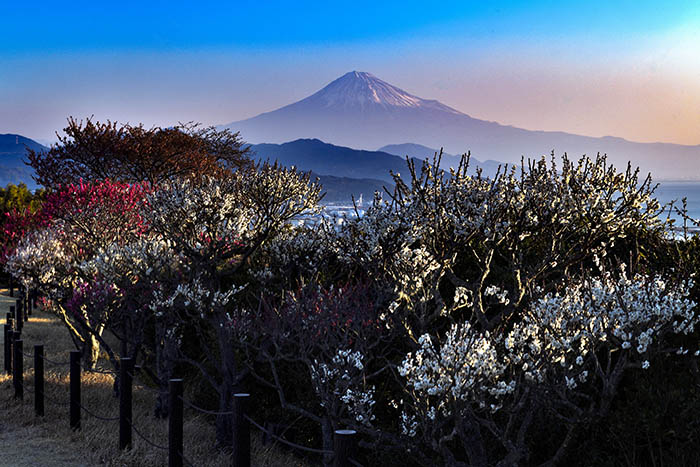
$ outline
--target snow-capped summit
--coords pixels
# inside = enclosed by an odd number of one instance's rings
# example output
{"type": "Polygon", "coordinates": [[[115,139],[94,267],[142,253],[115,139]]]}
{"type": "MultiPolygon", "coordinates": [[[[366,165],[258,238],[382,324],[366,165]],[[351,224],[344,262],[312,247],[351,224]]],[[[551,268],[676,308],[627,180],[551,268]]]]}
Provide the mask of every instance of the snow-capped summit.
{"type": "Polygon", "coordinates": [[[319,91],[303,100],[299,103],[309,104],[322,107],[332,107],[336,109],[362,108],[375,106],[390,107],[421,108],[428,108],[458,114],[461,113],[437,101],[422,99],[386,82],[367,72],[352,71],[335,80],[319,91]]]}
{"type": "Polygon", "coordinates": [[[585,154],[608,153],[609,161],[620,167],[625,167],[628,161],[640,166],[643,173],[652,169],[657,179],[683,179],[698,172],[700,165],[700,146],[685,146],[659,143],[649,144],[631,142],[618,138],[598,138],[551,131],[532,131],[474,118],[437,101],[420,98],[365,72],[352,71],[343,75],[308,97],[275,110],[223,126],[240,132],[247,142],[281,143],[304,138],[315,138],[341,146],[371,150],[394,143],[414,143],[430,148],[443,148],[449,154],[461,154],[469,150],[480,160],[496,160],[520,165],[522,156],[538,158],[554,150],[558,154],[567,152],[575,157],[585,154]]]}

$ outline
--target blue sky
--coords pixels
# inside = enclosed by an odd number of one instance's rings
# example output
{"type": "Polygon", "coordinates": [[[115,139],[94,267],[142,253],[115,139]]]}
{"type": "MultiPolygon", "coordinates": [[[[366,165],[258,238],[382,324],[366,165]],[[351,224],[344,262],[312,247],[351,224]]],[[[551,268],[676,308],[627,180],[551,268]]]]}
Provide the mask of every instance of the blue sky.
{"type": "Polygon", "coordinates": [[[229,122],[275,108],[310,94],[341,74],[354,69],[368,71],[420,97],[436,98],[471,115],[531,129],[561,130],[593,135],[612,134],[638,140],[658,140],[700,144],[700,83],[700,2],[633,2],[629,1],[539,2],[247,2],[89,2],[80,0],[68,2],[28,2],[3,5],[0,32],[0,132],[17,132],[45,140],[62,127],[68,114],[164,125],[180,120],[196,120],[212,124],[229,122]]]}
{"type": "Polygon", "coordinates": [[[5,52],[34,53],[77,51],[125,51],[140,50],[161,51],[240,47],[285,48],[302,45],[327,45],[388,39],[408,39],[424,34],[448,39],[455,35],[479,40],[517,38],[528,39],[577,36],[582,40],[594,40],[600,36],[638,36],[674,27],[680,21],[687,21],[698,14],[698,2],[589,1],[585,2],[527,1],[495,2],[381,2],[371,1],[341,2],[211,1],[189,2],[100,2],[79,0],[68,2],[27,2],[3,7],[3,26],[0,30],[0,42],[5,52]]]}

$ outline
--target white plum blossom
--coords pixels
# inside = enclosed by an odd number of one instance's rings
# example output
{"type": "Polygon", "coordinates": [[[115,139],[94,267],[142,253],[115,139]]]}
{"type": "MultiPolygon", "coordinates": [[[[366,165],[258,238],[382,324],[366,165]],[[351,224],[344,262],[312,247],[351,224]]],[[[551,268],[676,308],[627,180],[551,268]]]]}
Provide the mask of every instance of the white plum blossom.
{"type": "Polygon", "coordinates": [[[73,255],[66,247],[65,235],[61,222],[57,222],[53,225],[29,232],[19,243],[7,260],[5,266],[6,270],[14,276],[20,279],[24,284],[39,287],[46,291],[59,289],[72,286],[76,283],[77,277],[74,273],[73,255]]]}
{"type": "Polygon", "coordinates": [[[507,298],[508,292],[505,290],[493,285],[486,287],[484,294],[486,296],[493,296],[497,298],[499,304],[508,305],[511,301],[507,298]]]}
{"type": "Polygon", "coordinates": [[[669,290],[665,280],[639,275],[631,279],[627,278],[623,270],[617,280],[609,273],[568,286],[562,294],[550,294],[536,301],[506,338],[509,357],[514,364],[520,366],[529,380],[542,381],[545,377],[560,373],[556,368],[563,369],[566,385],[570,388],[575,387],[572,378],[583,371],[584,362],[587,356],[601,345],[633,352],[637,354],[646,354],[652,344],[666,333],[685,334],[692,332],[700,319],[695,309],[695,303],[687,299],[688,290],[692,284],[684,284],[669,290]]]}
{"type": "Polygon", "coordinates": [[[364,356],[357,351],[339,349],[333,357],[330,362],[320,362],[316,359],[310,367],[311,379],[314,389],[321,399],[321,406],[327,407],[330,402],[329,397],[341,401],[347,408],[356,421],[364,425],[370,426],[375,417],[372,410],[375,404],[374,393],[374,386],[366,386],[363,360],[364,356]]]}
{"type": "Polygon", "coordinates": [[[420,337],[418,342],[420,347],[415,353],[409,353],[399,368],[399,374],[405,378],[407,386],[418,400],[434,400],[433,405],[443,414],[451,412],[454,401],[470,402],[477,401],[481,408],[488,406],[491,411],[497,411],[503,398],[514,390],[515,382],[506,375],[507,362],[498,351],[499,341],[487,333],[479,333],[468,323],[453,325],[446,335],[442,345],[436,347],[431,336],[427,334],[420,337]]]}
{"type": "Polygon", "coordinates": [[[203,286],[201,282],[195,279],[187,283],[180,283],[173,292],[169,294],[164,294],[156,289],[153,300],[148,307],[157,314],[164,309],[172,309],[177,303],[186,309],[196,310],[200,315],[200,318],[205,318],[209,310],[220,310],[227,306],[235,295],[242,291],[246,286],[244,285],[232,288],[226,291],[210,290],[203,286]]]}

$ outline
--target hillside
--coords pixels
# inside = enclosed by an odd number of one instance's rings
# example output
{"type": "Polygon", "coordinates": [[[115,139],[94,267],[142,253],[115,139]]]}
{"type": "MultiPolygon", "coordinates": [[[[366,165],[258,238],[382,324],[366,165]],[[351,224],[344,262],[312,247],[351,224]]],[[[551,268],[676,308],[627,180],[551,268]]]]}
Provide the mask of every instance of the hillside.
{"type": "Polygon", "coordinates": [[[47,150],[47,148],[33,140],[20,135],[12,134],[0,134],[0,186],[5,186],[10,183],[17,184],[23,182],[31,189],[38,188],[32,178],[32,169],[24,164],[27,148],[37,151],[47,150]]]}
{"type": "Polygon", "coordinates": [[[406,172],[407,166],[404,158],[384,152],[360,150],[329,144],[317,139],[300,139],[282,144],[273,144],[269,143],[252,145],[251,148],[259,160],[277,161],[286,166],[295,166],[305,171],[312,171],[317,174],[358,179],[372,179],[384,182],[392,182],[390,172],[398,173],[406,172]]]}

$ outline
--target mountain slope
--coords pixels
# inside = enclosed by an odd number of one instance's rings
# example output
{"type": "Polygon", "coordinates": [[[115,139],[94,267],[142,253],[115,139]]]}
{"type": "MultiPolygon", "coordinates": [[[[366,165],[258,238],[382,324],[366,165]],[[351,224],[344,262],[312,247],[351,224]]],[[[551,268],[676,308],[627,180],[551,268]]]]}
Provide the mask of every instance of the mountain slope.
{"type": "Polygon", "coordinates": [[[477,119],[436,101],[424,99],[408,93],[367,73],[350,72],[334,81],[316,93],[300,101],[249,119],[224,125],[235,130],[240,130],[244,139],[255,142],[281,142],[304,138],[318,138],[337,145],[365,148],[381,147],[396,141],[409,141],[429,147],[444,147],[447,152],[457,155],[469,151],[480,160],[490,159],[519,164],[522,156],[539,157],[554,151],[558,154],[566,152],[575,157],[585,154],[607,153],[611,161],[620,168],[624,168],[630,160],[644,171],[653,171],[656,179],[700,179],[700,146],[687,146],[664,143],[636,143],[613,137],[596,138],[559,132],[531,131],[477,119]]]}
{"type": "Polygon", "coordinates": [[[0,186],[5,186],[10,183],[18,184],[25,183],[31,189],[38,188],[32,178],[33,170],[24,163],[27,148],[38,151],[49,149],[33,140],[17,134],[0,134],[0,186]]]}
{"type": "MultiPolygon", "coordinates": [[[[413,143],[405,143],[403,144],[394,144],[383,146],[378,150],[399,156],[406,157],[406,156],[422,160],[425,159],[431,160],[440,150],[413,143]]],[[[492,160],[482,161],[470,156],[469,173],[475,174],[477,168],[482,168],[482,175],[493,177],[504,163],[492,160]]],[[[449,154],[443,151],[441,161],[441,166],[444,170],[450,167],[456,168],[460,163],[462,156],[454,155],[449,154]]]]}
{"type": "Polygon", "coordinates": [[[252,145],[253,158],[260,160],[276,161],[285,166],[294,166],[303,171],[312,171],[312,178],[318,177],[325,193],[324,202],[350,202],[353,195],[358,200],[361,194],[365,200],[371,200],[375,191],[383,192],[385,187],[392,192],[394,185],[390,172],[399,173],[408,171],[405,158],[378,151],[366,151],[332,145],[316,139],[301,139],[281,144],[266,144],[252,145]]]}
{"type": "Polygon", "coordinates": [[[281,144],[273,144],[269,143],[252,145],[251,149],[259,160],[277,161],[284,166],[295,166],[304,171],[312,171],[317,174],[360,179],[372,179],[390,183],[393,179],[390,175],[390,171],[397,173],[406,172],[407,166],[405,159],[385,152],[360,150],[329,144],[317,139],[301,139],[281,144]]]}

